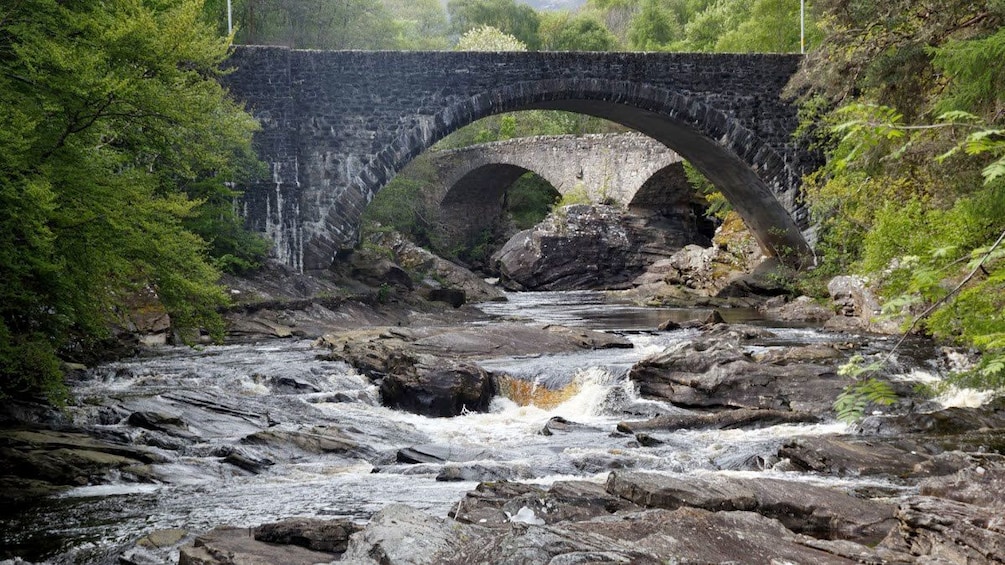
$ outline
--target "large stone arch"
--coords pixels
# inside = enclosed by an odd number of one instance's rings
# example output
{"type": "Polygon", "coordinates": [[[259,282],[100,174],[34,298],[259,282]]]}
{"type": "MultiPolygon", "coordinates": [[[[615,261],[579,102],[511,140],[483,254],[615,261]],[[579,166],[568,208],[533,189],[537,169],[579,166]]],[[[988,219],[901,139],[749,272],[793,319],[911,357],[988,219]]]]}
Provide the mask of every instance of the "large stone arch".
{"type": "MultiPolygon", "coordinates": [[[[370,198],[413,158],[453,131],[489,115],[527,109],[565,110],[592,115],[622,124],[659,141],[689,161],[720,189],[743,219],[766,254],[780,257],[796,264],[808,261],[812,251],[797,220],[800,206],[798,200],[799,176],[774,149],[735,119],[694,99],[666,89],[633,82],[596,79],[556,79],[512,84],[475,95],[448,106],[399,136],[376,156],[353,182],[370,198]]],[[[306,243],[310,253],[324,257],[334,255],[333,241],[320,237],[306,243]]]]}
{"type": "Polygon", "coordinates": [[[795,107],[780,98],[782,89],[802,60],[799,55],[650,53],[576,53],[384,52],[294,50],[280,47],[242,46],[235,49],[230,61],[235,70],[223,79],[235,96],[246,103],[264,127],[256,136],[257,151],[269,165],[271,178],[246,188],[241,208],[251,227],[273,235],[278,257],[298,269],[326,268],[338,249],[355,244],[362,212],[379,189],[409,161],[447,133],[490,114],[523,109],[563,109],[607,118],[658,139],[691,161],[725,192],[768,252],[797,259],[809,256],[809,247],[800,231],[809,228],[806,210],[798,203],[799,180],[818,160],[791,139],[798,123],[795,107]]]}

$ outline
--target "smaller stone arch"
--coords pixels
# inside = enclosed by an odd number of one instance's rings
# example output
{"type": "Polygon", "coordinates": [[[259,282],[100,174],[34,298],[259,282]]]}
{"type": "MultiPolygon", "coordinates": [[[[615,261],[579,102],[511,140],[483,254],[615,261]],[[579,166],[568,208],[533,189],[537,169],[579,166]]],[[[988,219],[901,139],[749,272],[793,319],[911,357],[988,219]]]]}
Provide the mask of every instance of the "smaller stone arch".
{"type": "MultiPolygon", "coordinates": [[[[476,145],[459,149],[428,152],[425,157],[436,170],[436,195],[431,199],[440,202],[441,236],[453,245],[461,245],[476,240],[478,234],[503,212],[505,191],[522,175],[530,171],[545,180],[561,195],[577,195],[596,203],[607,202],[629,207],[643,186],[651,185],[650,191],[667,191],[666,183],[675,181],[672,171],[685,183],[681,158],[667,147],[641,134],[632,132],[608,134],[537,136],[476,145]],[[654,184],[654,177],[667,182],[654,184]]],[[[653,210],[660,195],[653,194],[645,204],[653,210]]]]}

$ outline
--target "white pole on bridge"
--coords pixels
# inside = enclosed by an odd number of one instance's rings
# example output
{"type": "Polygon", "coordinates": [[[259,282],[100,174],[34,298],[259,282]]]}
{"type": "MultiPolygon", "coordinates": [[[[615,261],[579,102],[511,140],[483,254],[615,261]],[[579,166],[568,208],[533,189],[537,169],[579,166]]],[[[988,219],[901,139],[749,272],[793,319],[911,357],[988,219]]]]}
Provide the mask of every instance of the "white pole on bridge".
{"type": "Polygon", "coordinates": [[[800,53],[805,54],[805,0],[800,0],[800,53]]]}

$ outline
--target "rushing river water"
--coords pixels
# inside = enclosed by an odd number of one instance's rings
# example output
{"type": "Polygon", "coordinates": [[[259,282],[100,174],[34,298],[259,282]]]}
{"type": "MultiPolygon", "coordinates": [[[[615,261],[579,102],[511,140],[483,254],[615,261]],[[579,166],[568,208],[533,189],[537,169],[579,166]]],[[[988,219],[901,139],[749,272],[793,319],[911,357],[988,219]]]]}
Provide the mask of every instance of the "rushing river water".
{"type": "MultiPolygon", "coordinates": [[[[545,484],[566,477],[602,481],[612,469],[629,468],[677,472],[749,472],[761,455],[774,452],[787,437],[842,432],[843,424],[783,425],[754,430],[682,431],[660,435],[661,445],[641,448],[632,437],[610,434],[617,422],[682,410],[666,404],[640,399],[624,377],[628,367],[645,356],[695,336],[694,331],[648,332],[666,318],[686,319],[701,316],[700,312],[645,309],[606,303],[600,293],[514,294],[510,302],[486,304],[484,310],[502,317],[623,331],[636,347],[524,358],[493,359],[481,363],[490,370],[502,370],[543,386],[574,383],[576,392],[553,408],[519,406],[506,398],[496,398],[489,413],[473,413],[446,419],[428,418],[380,407],[376,387],[343,363],[318,359],[318,350],[305,341],[282,341],[192,349],[170,348],[156,355],[101,366],[73,388],[81,403],[72,409],[76,420],[117,438],[150,443],[149,436],[107,415],[114,404],[122,415],[139,409],[179,414],[199,441],[182,449],[159,449],[167,461],[150,465],[148,484],[113,480],[107,485],[82,487],[0,519],[1,546],[6,553],[41,562],[115,563],[117,554],[150,531],[175,527],[198,533],[220,525],[251,526],[294,516],[350,517],[362,520],[389,503],[402,502],[442,516],[478,483],[470,477],[506,478],[545,484]],[[263,427],[266,420],[277,430],[299,430],[315,426],[336,427],[365,447],[371,457],[331,452],[312,456],[292,448],[263,473],[251,474],[222,461],[228,447],[263,427]],[[395,455],[400,448],[429,446],[451,455],[452,462],[400,463],[395,455]],[[542,436],[541,429],[556,415],[578,424],[564,433],[542,436]],[[282,383],[307,383],[306,391],[279,393],[282,383]]],[[[807,344],[842,338],[807,328],[776,328],[779,344],[807,344]]],[[[738,312],[741,318],[753,318],[750,312],[738,312]]]]}

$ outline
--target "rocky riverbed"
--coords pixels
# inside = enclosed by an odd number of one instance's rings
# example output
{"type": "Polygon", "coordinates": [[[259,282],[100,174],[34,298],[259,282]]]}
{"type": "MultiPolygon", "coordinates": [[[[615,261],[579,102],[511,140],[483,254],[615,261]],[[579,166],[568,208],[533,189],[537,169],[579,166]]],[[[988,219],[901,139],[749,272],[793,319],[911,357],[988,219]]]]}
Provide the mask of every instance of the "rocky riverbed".
{"type": "Polygon", "coordinates": [[[852,427],[835,422],[830,404],[847,381],[836,372],[852,355],[885,356],[893,341],[876,335],[832,332],[787,323],[719,324],[709,310],[657,311],[674,321],[658,332],[644,309],[561,293],[482,306],[489,313],[467,314],[444,305],[443,316],[469,318],[431,325],[436,310],[351,304],[393,324],[365,329],[332,329],[324,338],[216,346],[197,351],[169,348],[74,375],[75,403],[62,413],[11,403],[7,416],[22,423],[2,431],[5,557],[40,562],[121,563],[663,563],[669,561],[696,563],[994,563],[1003,556],[1003,405],[965,394],[935,398],[920,396],[918,384],[938,377],[951,363],[945,354],[920,340],[901,350],[888,370],[902,400],[852,427]],[[559,303],[596,301],[599,324],[559,303]],[[424,320],[420,326],[396,325],[411,316],[424,320]],[[641,328],[625,322],[638,309],[641,328]],[[589,324],[620,331],[594,331],[589,324]]]}

